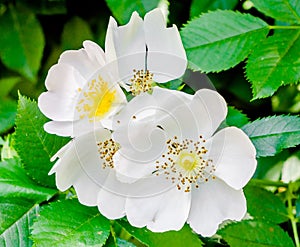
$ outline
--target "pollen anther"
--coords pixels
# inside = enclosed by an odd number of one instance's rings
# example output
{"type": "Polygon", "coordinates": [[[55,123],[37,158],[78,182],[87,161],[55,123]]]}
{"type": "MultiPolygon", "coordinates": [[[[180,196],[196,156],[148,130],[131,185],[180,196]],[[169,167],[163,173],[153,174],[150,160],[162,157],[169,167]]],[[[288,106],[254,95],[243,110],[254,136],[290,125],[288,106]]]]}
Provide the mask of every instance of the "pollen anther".
{"type": "Polygon", "coordinates": [[[130,90],[134,96],[138,95],[143,92],[151,92],[153,84],[153,73],[150,73],[149,70],[133,70],[134,74],[133,78],[130,80],[131,84],[130,86],[130,90]]]}
{"type": "Polygon", "coordinates": [[[207,153],[208,151],[204,144],[206,142],[201,135],[200,135],[198,140],[184,139],[180,141],[176,135],[174,137],[166,141],[167,151],[160,156],[163,160],[163,165],[158,165],[162,162],[156,161],[156,175],[160,175],[164,174],[167,179],[171,179],[171,182],[176,184],[178,190],[182,189],[186,192],[190,192],[193,184],[195,188],[199,188],[201,185],[201,183],[208,182],[210,178],[214,179],[216,178],[213,174],[216,170],[213,164],[213,160],[207,157],[207,153]]]}
{"type": "Polygon", "coordinates": [[[104,169],[109,167],[110,168],[114,168],[113,157],[114,154],[119,150],[120,146],[120,145],[111,139],[108,139],[106,140],[97,144],[98,148],[98,151],[100,155],[100,157],[103,161],[102,168],[104,169]]]}

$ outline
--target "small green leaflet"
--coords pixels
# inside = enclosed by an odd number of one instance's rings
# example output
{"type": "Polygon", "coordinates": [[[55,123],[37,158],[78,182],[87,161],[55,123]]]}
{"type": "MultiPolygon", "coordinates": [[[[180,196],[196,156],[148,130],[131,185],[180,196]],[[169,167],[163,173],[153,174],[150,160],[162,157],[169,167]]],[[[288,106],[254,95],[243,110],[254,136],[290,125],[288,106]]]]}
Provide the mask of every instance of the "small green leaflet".
{"type": "Polygon", "coordinates": [[[284,203],[277,196],[270,192],[259,187],[247,185],[244,190],[247,201],[247,210],[250,215],[256,219],[262,220],[265,222],[270,222],[278,224],[289,220],[287,210],[284,203]],[[263,199],[263,204],[262,201],[262,197],[263,199]]]}
{"type": "Polygon", "coordinates": [[[300,30],[281,30],[274,33],[274,35],[270,37],[256,47],[255,51],[249,56],[247,65],[246,66],[246,75],[252,84],[252,88],[254,99],[266,97],[270,96],[282,85],[298,82],[300,79],[300,64],[299,60],[300,54],[300,30]]]}
{"type": "Polygon", "coordinates": [[[110,224],[109,220],[102,216],[96,208],[87,207],[82,205],[75,199],[73,200],[67,200],[55,202],[41,209],[40,215],[35,222],[33,226],[32,236],[35,246],[43,247],[47,247],[51,246],[54,247],[61,246],[59,247],[82,246],[103,246],[105,243],[110,233],[110,224]]]}
{"type": "Polygon", "coordinates": [[[268,24],[260,19],[248,14],[243,14],[236,12],[225,10],[218,10],[204,14],[188,23],[181,31],[182,41],[187,53],[190,68],[194,70],[199,70],[205,72],[217,72],[228,69],[236,65],[245,59],[257,44],[259,44],[266,36],[268,32],[268,24]]]}
{"type": "Polygon", "coordinates": [[[143,243],[150,247],[165,247],[167,242],[168,246],[178,247],[182,246],[197,247],[201,247],[203,243],[198,237],[197,235],[192,232],[189,226],[185,225],[181,230],[177,231],[170,231],[162,233],[155,233],[145,228],[136,228],[132,226],[126,221],[122,219],[117,222],[127,230],[130,234],[143,243]]]}
{"type": "Polygon", "coordinates": [[[251,0],[255,7],[256,8],[263,13],[275,19],[292,23],[300,23],[300,5],[298,0],[251,0]]]}
{"type": "Polygon", "coordinates": [[[289,236],[283,229],[276,225],[260,221],[243,221],[231,224],[220,230],[219,230],[218,234],[222,236],[227,243],[228,243],[230,247],[239,247],[243,246],[252,247],[294,247],[293,241],[289,236]]]}
{"type": "Polygon", "coordinates": [[[242,129],[250,138],[256,148],[257,152],[257,157],[272,156],[286,148],[293,147],[300,144],[300,117],[294,116],[286,116],[282,115],[280,116],[275,116],[259,119],[252,122],[242,127],[242,129]]]}
{"type": "Polygon", "coordinates": [[[129,20],[133,12],[136,11],[143,17],[147,12],[157,7],[161,1],[162,0],[125,0],[121,1],[117,0],[106,0],[106,2],[108,6],[112,12],[114,16],[121,25],[126,24],[129,20]]]}
{"type": "Polygon", "coordinates": [[[16,9],[10,5],[2,16],[0,16],[0,27],[1,33],[6,35],[0,35],[0,57],[3,63],[9,68],[18,72],[31,81],[35,81],[40,65],[43,53],[45,42],[42,28],[40,24],[33,13],[21,8],[16,9]]]}
{"type": "Polygon", "coordinates": [[[16,120],[15,147],[21,159],[28,174],[39,183],[51,187],[55,187],[54,176],[48,176],[48,173],[54,164],[50,162],[50,158],[68,141],[68,138],[64,138],[46,133],[43,129],[43,125],[47,122],[47,118],[40,112],[36,103],[22,96],[19,97],[18,108],[16,120]]]}
{"type": "Polygon", "coordinates": [[[50,199],[56,192],[56,190],[51,189],[39,186],[30,179],[26,173],[26,171],[22,168],[17,159],[11,159],[0,162],[0,198],[13,197],[22,197],[35,200],[39,202],[50,199]]]}
{"type": "Polygon", "coordinates": [[[32,201],[25,198],[18,198],[14,197],[10,198],[6,198],[5,200],[1,200],[0,205],[0,247],[10,247],[14,246],[31,247],[32,245],[32,241],[33,240],[29,239],[30,233],[30,227],[32,226],[33,222],[37,215],[39,207],[32,201]]]}

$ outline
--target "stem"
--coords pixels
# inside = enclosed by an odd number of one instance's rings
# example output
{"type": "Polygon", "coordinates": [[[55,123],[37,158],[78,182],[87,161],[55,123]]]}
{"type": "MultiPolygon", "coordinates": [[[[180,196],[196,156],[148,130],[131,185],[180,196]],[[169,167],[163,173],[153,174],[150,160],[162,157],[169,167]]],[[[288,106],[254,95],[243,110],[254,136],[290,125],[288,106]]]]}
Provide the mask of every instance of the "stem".
{"type": "Polygon", "coordinates": [[[297,225],[295,221],[291,220],[292,227],[294,236],[294,240],[295,240],[296,247],[300,247],[299,238],[297,229],[297,225]]]}
{"type": "Polygon", "coordinates": [[[115,231],[113,225],[114,225],[114,221],[113,220],[109,221],[111,222],[110,227],[110,231],[114,241],[115,245],[117,244],[117,239],[115,231]]]}
{"type": "Polygon", "coordinates": [[[288,184],[278,181],[265,180],[257,179],[251,179],[249,183],[252,185],[259,186],[266,186],[279,187],[283,187],[287,188],[288,186],[288,184]]]}
{"type": "MultiPolygon", "coordinates": [[[[293,199],[293,192],[291,187],[292,186],[288,186],[288,196],[287,200],[288,204],[288,212],[292,227],[294,238],[294,242],[295,240],[296,247],[300,247],[299,234],[298,236],[297,225],[297,220],[294,215],[293,210],[292,197],[293,199]]],[[[290,185],[292,183],[288,184],[290,185]]]]}
{"type": "Polygon", "coordinates": [[[300,26],[269,26],[270,31],[271,30],[274,29],[272,30],[279,29],[290,29],[288,30],[300,29],[300,26]]]}

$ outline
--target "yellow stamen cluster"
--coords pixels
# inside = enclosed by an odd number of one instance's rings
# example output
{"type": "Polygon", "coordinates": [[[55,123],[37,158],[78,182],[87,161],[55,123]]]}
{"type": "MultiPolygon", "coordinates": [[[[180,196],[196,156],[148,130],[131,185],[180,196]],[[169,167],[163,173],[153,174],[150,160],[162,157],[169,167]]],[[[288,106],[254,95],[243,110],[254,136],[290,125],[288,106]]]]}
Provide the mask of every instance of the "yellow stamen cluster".
{"type": "Polygon", "coordinates": [[[114,142],[112,139],[108,139],[103,142],[99,142],[97,145],[98,147],[98,151],[100,155],[100,157],[103,161],[102,168],[104,169],[108,167],[110,168],[114,168],[113,157],[114,154],[118,151],[120,147],[118,143],[114,142]]]}
{"type": "Polygon", "coordinates": [[[77,110],[80,114],[80,119],[88,117],[91,123],[95,118],[97,122],[98,121],[104,118],[106,114],[110,111],[112,107],[116,97],[116,89],[112,90],[107,82],[103,80],[102,76],[98,76],[98,80],[93,79],[87,83],[87,88],[82,89],[78,87],[78,92],[81,93],[79,102],[76,107],[77,110]]]}
{"type": "Polygon", "coordinates": [[[131,81],[130,90],[134,96],[138,95],[143,92],[147,92],[152,90],[153,80],[153,73],[150,73],[149,70],[133,70],[134,74],[134,77],[129,81],[131,81]]]}
{"type": "Polygon", "coordinates": [[[200,135],[198,141],[194,141],[190,139],[185,139],[180,142],[178,140],[178,136],[173,136],[175,137],[166,141],[168,151],[162,155],[160,160],[156,161],[156,175],[164,174],[166,177],[166,179],[170,179],[172,183],[176,183],[178,190],[182,189],[186,192],[191,192],[191,187],[193,184],[197,188],[199,187],[199,183],[206,182],[208,181],[210,177],[214,180],[213,172],[216,170],[214,165],[212,164],[213,160],[211,159],[206,159],[205,155],[208,151],[203,143],[207,142],[200,135]]]}

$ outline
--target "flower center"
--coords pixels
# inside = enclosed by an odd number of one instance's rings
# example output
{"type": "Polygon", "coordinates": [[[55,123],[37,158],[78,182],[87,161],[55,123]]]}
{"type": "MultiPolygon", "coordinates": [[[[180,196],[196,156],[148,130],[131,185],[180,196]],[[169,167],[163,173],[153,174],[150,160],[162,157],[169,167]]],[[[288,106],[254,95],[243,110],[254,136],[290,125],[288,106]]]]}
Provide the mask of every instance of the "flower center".
{"type": "Polygon", "coordinates": [[[133,70],[134,74],[134,77],[129,81],[131,81],[130,90],[134,96],[138,95],[143,92],[147,92],[152,90],[153,84],[153,73],[150,73],[149,70],[133,70]]]}
{"type": "MultiPolygon", "coordinates": [[[[80,119],[88,117],[91,123],[95,117],[97,121],[98,121],[104,118],[111,109],[116,97],[116,90],[111,90],[108,83],[101,78],[99,75],[98,80],[94,79],[89,82],[88,81],[87,90],[82,93],[80,97],[81,97],[76,107],[77,110],[80,114],[80,119]]],[[[78,90],[80,92],[83,90],[79,87],[78,90]]]]}
{"type": "Polygon", "coordinates": [[[178,165],[182,167],[182,168],[188,172],[189,172],[195,169],[196,167],[200,162],[200,160],[198,156],[194,153],[193,152],[191,153],[184,150],[182,150],[179,155],[177,162],[178,165]]]}
{"type": "Polygon", "coordinates": [[[168,151],[162,155],[160,159],[156,161],[156,170],[155,172],[157,176],[164,174],[166,179],[170,179],[172,183],[176,184],[178,191],[182,189],[186,192],[191,192],[191,186],[194,185],[197,189],[201,183],[208,181],[210,177],[215,180],[213,173],[216,169],[212,162],[214,161],[208,158],[206,153],[208,152],[205,146],[205,141],[202,136],[199,136],[198,140],[196,141],[189,139],[185,139],[180,142],[178,141],[178,137],[174,136],[174,138],[170,139],[166,142],[168,151]]]}
{"type": "Polygon", "coordinates": [[[98,148],[98,151],[100,155],[100,158],[103,160],[102,167],[104,169],[108,167],[110,168],[114,168],[113,157],[114,154],[119,150],[120,146],[119,144],[115,142],[111,139],[108,139],[106,140],[97,144],[98,148]]]}

